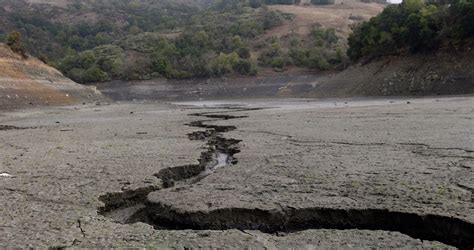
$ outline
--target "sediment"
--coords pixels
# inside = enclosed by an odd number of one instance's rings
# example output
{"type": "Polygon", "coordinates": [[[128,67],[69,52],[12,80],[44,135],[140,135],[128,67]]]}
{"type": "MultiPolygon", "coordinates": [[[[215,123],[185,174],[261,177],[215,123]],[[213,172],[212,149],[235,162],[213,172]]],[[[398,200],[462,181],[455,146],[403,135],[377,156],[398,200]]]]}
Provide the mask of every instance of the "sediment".
{"type": "Polygon", "coordinates": [[[98,210],[102,215],[114,214],[114,210],[121,210],[130,213],[119,222],[127,223],[142,222],[152,225],[156,229],[181,230],[187,229],[202,230],[225,230],[229,229],[250,230],[259,230],[266,233],[291,232],[312,229],[359,229],[393,231],[402,233],[415,238],[423,240],[437,241],[463,249],[472,249],[474,245],[474,225],[462,219],[432,214],[422,214],[394,211],[386,209],[343,209],[318,207],[296,208],[283,206],[279,209],[270,210],[235,207],[203,211],[194,211],[190,212],[147,198],[153,192],[160,192],[160,189],[176,188],[191,185],[206,177],[203,173],[212,173],[219,153],[228,155],[227,166],[237,164],[236,154],[240,152],[238,144],[242,141],[223,137],[223,133],[235,130],[235,126],[222,126],[207,124],[213,121],[245,118],[245,116],[222,115],[217,112],[192,114],[192,116],[203,117],[210,119],[194,121],[186,125],[206,129],[188,134],[188,139],[205,141],[208,149],[202,153],[198,164],[193,164],[167,168],[154,175],[162,180],[163,186],[159,189],[151,187],[120,193],[107,194],[99,198],[106,205],[98,210]]]}

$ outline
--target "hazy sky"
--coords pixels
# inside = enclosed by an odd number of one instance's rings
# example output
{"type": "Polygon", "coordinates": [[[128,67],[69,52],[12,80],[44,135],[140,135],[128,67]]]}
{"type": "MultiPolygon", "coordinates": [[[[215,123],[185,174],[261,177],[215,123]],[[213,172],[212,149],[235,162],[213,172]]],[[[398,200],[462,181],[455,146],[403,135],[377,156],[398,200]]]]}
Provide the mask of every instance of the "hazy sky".
{"type": "Polygon", "coordinates": [[[396,3],[397,4],[402,2],[402,0],[388,0],[388,2],[392,3],[396,3]]]}

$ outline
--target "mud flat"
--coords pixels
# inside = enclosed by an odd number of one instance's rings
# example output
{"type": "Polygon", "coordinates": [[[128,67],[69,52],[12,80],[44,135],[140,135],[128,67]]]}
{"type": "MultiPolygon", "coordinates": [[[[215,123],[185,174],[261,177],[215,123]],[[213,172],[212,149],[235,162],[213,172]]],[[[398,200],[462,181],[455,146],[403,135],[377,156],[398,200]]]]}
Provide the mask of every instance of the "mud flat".
{"type": "Polygon", "coordinates": [[[280,249],[295,248],[437,248],[456,247],[471,250],[474,245],[474,97],[446,98],[347,100],[322,101],[306,100],[268,100],[203,102],[174,104],[128,103],[97,106],[78,106],[20,111],[0,114],[0,193],[2,200],[0,219],[0,247],[99,247],[240,248],[244,247],[280,249]]]}

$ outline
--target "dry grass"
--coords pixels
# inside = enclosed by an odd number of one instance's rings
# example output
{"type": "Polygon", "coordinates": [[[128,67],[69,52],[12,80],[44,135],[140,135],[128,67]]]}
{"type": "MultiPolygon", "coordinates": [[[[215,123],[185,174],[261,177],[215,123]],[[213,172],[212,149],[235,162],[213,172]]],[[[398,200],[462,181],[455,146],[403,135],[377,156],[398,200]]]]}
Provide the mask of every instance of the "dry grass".
{"type": "Polygon", "coordinates": [[[374,3],[368,4],[353,0],[338,0],[335,5],[319,6],[313,5],[303,2],[299,6],[291,5],[277,5],[269,6],[270,9],[280,11],[284,13],[289,13],[295,15],[294,19],[286,22],[283,26],[277,27],[267,32],[266,37],[267,38],[272,36],[281,37],[291,34],[295,34],[304,36],[308,34],[312,26],[317,23],[326,28],[334,28],[339,36],[343,38],[347,38],[351,31],[350,26],[356,22],[348,18],[352,15],[355,16],[361,16],[367,20],[383,11],[384,5],[374,3]]]}

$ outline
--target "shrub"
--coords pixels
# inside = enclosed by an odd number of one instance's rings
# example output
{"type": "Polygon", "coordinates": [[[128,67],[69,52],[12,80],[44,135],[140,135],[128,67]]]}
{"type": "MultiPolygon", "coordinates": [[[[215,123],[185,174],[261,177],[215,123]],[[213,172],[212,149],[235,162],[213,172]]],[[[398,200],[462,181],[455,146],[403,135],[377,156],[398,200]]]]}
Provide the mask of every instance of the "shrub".
{"type": "Polygon", "coordinates": [[[239,59],[235,65],[234,64],[234,69],[241,74],[246,75],[256,75],[257,73],[257,68],[255,64],[248,59],[239,59]]]}
{"type": "Polygon", "coordinates": [[[172,78],[174,74],[173,75],[174,70],[172,65],[169,59],[163,54],[159,52],[154,52],[151,56],[153,71],[158,73],[168,78],[172,78]]]}
{"type": "Polygon", "coordinates": [[[211,74],[217,76],[221,76],[228,73],[232,73],[234,68],[239,62],[239,56],[235,53],[227,54],[221,53],[220,55],[214,58],[209,62],[209,66],[211,74]]]}
{"type": "Polygon", "coordinates": [[[13,52],[14,52],[21,55],[24,58],[28,58],[26,51],[21,41],[21,34],[15,30],[7,35],[7,44],[13,52]]]}
{"type": "Polygon", "coordinates": [[[258,59],[259,63],[263,66],[271,66],[275,68],[281,68],[285,66],[286,64],[286,56],[282,50],[281,45],[277,42],[272,43],[272,44],[262,51],[258,59]]]}
{"type": "Polygon", "coordinates": [[[85,71],[84,76],[84,82],[100,82],[109,80],[108,74],[104,72],[97,66],[93,66],[91,67],[85,71]]]}

